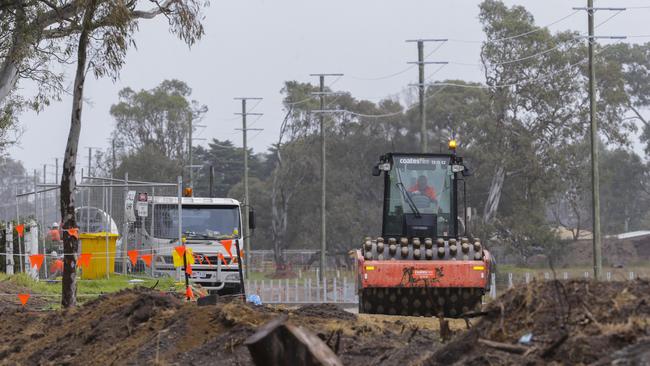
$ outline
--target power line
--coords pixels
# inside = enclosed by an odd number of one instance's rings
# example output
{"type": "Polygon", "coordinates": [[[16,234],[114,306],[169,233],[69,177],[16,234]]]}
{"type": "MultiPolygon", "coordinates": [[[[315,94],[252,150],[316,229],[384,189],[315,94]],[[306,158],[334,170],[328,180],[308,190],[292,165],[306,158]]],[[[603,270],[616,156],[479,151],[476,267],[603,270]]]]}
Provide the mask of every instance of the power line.
{"type": "MultiPolygon", "coordinates": [[[[572,68],[587,61],[587,58],[583,58],[583,59],[573,64],[569,65],[565,67],[561,70],[554,72],[550,72],[537,78],[529,79],[519,82],[507,84],[487,85],[481,85],[459,84],[453,83],[439,82],[428,84],[435,86],[450,86],[466,88],[482,89],[501,88],[507,88],[525,84],[530,82],[543,80],[558,74],[562,72],[572,68]]],[[[607,45],[597,52],[596,54],[600,54],[612,45],[607,45]]]]}
{"type": "Polygon", "coordinates": [[[529,31],[519,34],[511,36],[501,38],[497,39],[477,40],[455,39],[447,39],[451,42],[466,43],[494,43],[501,42],[518,38],[526,36],[543,30],[551,26],[559,23],[574,16],[581,11],[576,10],[575,11],[557,20],[545,25],[529,31]]]}
{"type": "MultiPolygon", "coordinates": [[[[375,81],[388,79],[405,73],[413,69],[417,65],[411,65],[397,72],[382,76],[376,77],[364,77],[354,76],[348,75],[348,78],[359,80],[368,81],[375,81]]],[[[442,41],[444,42],[439,42],[438,46],[428,53],[424,58],[425,60],[433,54],[439,49],[443,46],[446,41],[442,41]]]]}
{"type": "MultiPolygon", "coordinates": [[[[312,100],[312,96],[309,96],[301,100],[294,102],[290,102],[286,103],[286,105],[293,106],[304,103],[310,100],[312,100]]],[[[342,75],[339,75],[334,81],[327,85],[328,89],[329,88],[341,79],[342,75]]]]}
{"type": "MultiPolygon", "coordinates": [[[[526,56],[521,57],[517,59],[509,60],[490,64],[497,66],[506,65],[531,59],[541,56],[556,50],[566,44],[573,43],[567,47],[572,48],[581,42],[579,41],[583,38],[584,34],[578,36],[545,50],[526,56]]],[[[596,29],[597,28],[605,24],[620,14],[624,10],[619,10],[614,14],[609,17],[596,25],[596,29]]],[[[451,61],[450,64],[466,66],[476,66],[480,67],[484,65],[475,63],[467,63],[457,62],[451,61]]]]}
{"type": "MultiPolygon", "coordinates": [[[[532,82],[544,80],[583,63],[589,59],[585,57],[585,58],[573,64],[566,66],[561,70],[543,75],[539,77],[515,83],[494,85],[491,86],[478,84],[461,84],[440,82],[427,84],[430,86],[440,86],[440,88],[426,97],[427,100],[439,93],[446,87],[456,87],[478,89],[505,88],[521,85],[532,82]]],[[[368,118],[381,118],[395,116],[401,114],[414,108],[418,104],[412,104],[403,111],[381,114],[366,114],[343,110],[338,112],[368,118]]],[[[596,53],[596,55],[600,54],[613,45],[606,45],[596,53]]]]}

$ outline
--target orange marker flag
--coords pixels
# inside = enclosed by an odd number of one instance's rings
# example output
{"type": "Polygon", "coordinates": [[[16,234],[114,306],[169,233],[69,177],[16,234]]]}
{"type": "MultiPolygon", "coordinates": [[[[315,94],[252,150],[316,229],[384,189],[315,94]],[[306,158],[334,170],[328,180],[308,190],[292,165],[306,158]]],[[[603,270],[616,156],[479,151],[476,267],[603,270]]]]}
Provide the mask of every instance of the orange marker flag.
{"type": "Polygon", "coordinates": [[[71,228],[64,231],[67,231],[69,235],[77,239],[79,239],[79,235],[78,228],[71,228]]]}
{"type": "Polygon", "coordinates": [[[92,256],[92,253],[82,253],[77,260],[78,266],[83,268],[84,267],[90,264],[90,260],[92,256]]]}
{"type": "Polygon", "coordinates": [[[25,293],[21,293],[17,295],[22,305],[25,306],[30,297],[30,294],[25,293]]]}
{"type": "Polygon", "coordinates": [[[20,225],[16,225],[15,228],[18,234],[18,236],[22,238],[24,234],[24,224],[18,224],[20,225]]]}
{"type": "Polygon", "coordinates": [[[186,267],[186,273],[191,276],[192,274],[192,269],[191,264],[188,263],[186,267]]]}
{"type": "Polygon", "coordinates": [[[232,245],[232,240],[222,240],[221,243],[224,247],[230,256],[232,257],[231,249],[232,245]]]}
{"type": "Polygon", "coordinates": [[[138,251],[136,250],[129,250],[127,253],[128,256],[132,264],[133,265],[135,266],[137,261],[138,255],[138,251]]]}
{"type": "Polygon", "coordinates": [[[189,285],[186,289],[186,296],[188,300],[194,299],[193,298],[193,294],[192,289],[189,285]]]}
{"type": "Polygon", "coordinates": [[[62,260],[60,259],[58,259],[54,261],[50,268],[50,272],[53,273],[57,271],[63,271],[64,264],[62,260]]]}
{"type": "Polygon", "coordinates": [[[40,270],[40,268],[42,265],[44,259],[44,255],[42,254],[34,254],[29,256],[30,265],[33,267],[35,266],[37,270],[40,270]]]}
{"type": "Polygon", "coordinates": [[[183,246],[177,246],[176,245],[175,250],[180,258],[182,259],[186,248],[183,246]]]}
{"type": "Polygon", "coordinates": [[[141,256],[141,258],[144,262],[147,265],[145,266],[151,267],[152,258],[153,258],[152,254],[145,254],[141,256]]]}

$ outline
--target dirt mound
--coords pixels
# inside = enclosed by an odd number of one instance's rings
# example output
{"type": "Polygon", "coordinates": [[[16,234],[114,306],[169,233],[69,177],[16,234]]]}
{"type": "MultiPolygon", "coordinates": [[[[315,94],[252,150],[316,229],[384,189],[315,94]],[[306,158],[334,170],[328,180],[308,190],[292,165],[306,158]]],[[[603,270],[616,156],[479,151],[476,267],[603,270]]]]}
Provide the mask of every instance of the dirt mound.
{"type": "Polygon", "coordinates": [[[327,304],[310,304],[302,306],[296,310],[291,313],[301,316],[321,317],[326,318],[335,318],[343,320],[356,320],[357,317],[353,314],[344,310],[338,306],[334,304],[325,303],[327,304]]]}
{"type": "Polygon", "coordinates": [[[313,331],[333,349],[345,364],[365,364],[400,365],[420,363],[438,347],[437,322],[431,319],[418,318],[408,319],[384,316],[356,316],[331,305],[306,306],[294,310],[264,306],[255,306],[235,301],[214,306],[197,307],[195,303],[187,303],[172,295],[142,288],[125,290],[98,298],[72,310],[41,312],[19,309],[0,312],[0,322],[5,325],[0,328],[0,364],[46,365],[61,364],[177,364],[200,365],[206,364],[251,365],[252,361],[243,342],[260,326],[282,313],[288,313],[290,322],[313,331]]]}
{"type": "Polygon", "coordinates": [[[630,360],[650,357],[634,351],[642,344],[647,344],[650,333],[650,282],[643,280],[624,282],[594,282],[576,281],[559,281],[534,282],[527,286],[513,288],[486,307],[487,315],[471,329],[437,351],[427,363],[432,365],[445,364],[513,365],[526,364],[588,364],[612,361],[615,353],[619,350],[618,357],[625,357],[625,351],[630,354],[630,360]],[[532,333],[532,340],[524,345],[518,343],[521,337],[532,333]]]}

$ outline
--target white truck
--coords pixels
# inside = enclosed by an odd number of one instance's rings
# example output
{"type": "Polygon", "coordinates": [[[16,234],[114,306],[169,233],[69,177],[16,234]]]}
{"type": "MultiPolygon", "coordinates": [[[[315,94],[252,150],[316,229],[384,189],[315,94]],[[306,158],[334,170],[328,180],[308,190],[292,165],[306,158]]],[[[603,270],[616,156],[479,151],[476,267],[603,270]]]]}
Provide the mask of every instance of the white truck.
{"type": "MultiPolygon", "coordinates": [[[[182,211],[182,234],[186,239],[186,247],[191,249],[195,259],[190,280],[212,293],[217,293],[221,295],[241,293],[241,271],[238,250],[243,250],[244,246],[241,206],[237,200],[229,198],[181,197],[182,211]],[[227,243],[231,243],[231,248],[227,249],[227,243]]],[[[143,201],[142,194],[138,194],[134,202],[133,212],[137,217],[130,234],[128,249],[138,249],[142,254],[150,251],[154,256],[152,268],[154,276],[180,276],[180,268],[174,266],[173,259],[174,247],[179,245],[178,214],[178,197],[162,196],[146,197],[146,210],[138,200],[143,201]]],[[[254,228],[254,215],[252,210],[249,214],[249,227],[254,228]]]]}

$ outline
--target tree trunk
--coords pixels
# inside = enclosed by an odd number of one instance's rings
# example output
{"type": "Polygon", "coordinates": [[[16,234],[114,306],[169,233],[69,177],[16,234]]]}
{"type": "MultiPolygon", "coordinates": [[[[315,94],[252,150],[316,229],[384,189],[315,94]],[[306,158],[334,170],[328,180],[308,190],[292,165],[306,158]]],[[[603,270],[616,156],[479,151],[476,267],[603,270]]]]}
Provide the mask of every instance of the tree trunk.
{"type": "Polygon", "coordinates": [[[483,222],[487,224],[491,222],[495,218],[496,214],[498,208],[503,186],[505,177],[505,170],[502,165],[498,165],[491,182],[488,198],[485,204],[483,218],[483,222]]]}
{"type": "Polygon", "coordinates": [[[25,14],[22,5],[18,5],[15,10],[16,12],[16,26],[13,32],[12,45],[0,68],[0,104],[7,98],[13,89],[18,79],[18,66],[22,60],[21,51],[21,47],[24,47],[24,36],[23,34],[26,30],[22,28],[26,27],[25,14]]]}
{"type": "Polygon", "coordinates": [[[0,103],[6,99],[12,90],[18,78],[18,69],[14,61],[10,55],[4,61],[3,65],[0,69],[0,103]]]}
{"type": "Polygon", "coordinates": [[[283,251],[285,244],[288,221],[288,208],[291,195],[284,194],[285,193],[278,176],[280,174],[281,166],[280,161],[276,166],[276,170],[273,177],[271,197],[272,220],[271,224],[274,255],[274,260],[278,268],[284,265],[283,251]]]}
{"type": "Polygon", "coordinates": [[[97,0],[90,0],[86,5],[78,46],[77,65],[74,85],[72,106],[71,123],[64,158],[60,190],[60,199],[63,233],[63,242],[64,262],[62,286],[62,304],[64,308],[76,306],[76,265],[78,246],[78,237],[69,234],[66,230],[76,228],[74,194],[76,183],[75,173],[78,147],[81,125],[81,119],[87,55],[91,23],[96,8],[97,0]]]}

